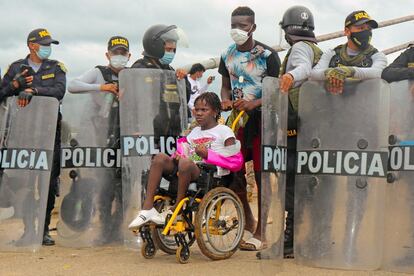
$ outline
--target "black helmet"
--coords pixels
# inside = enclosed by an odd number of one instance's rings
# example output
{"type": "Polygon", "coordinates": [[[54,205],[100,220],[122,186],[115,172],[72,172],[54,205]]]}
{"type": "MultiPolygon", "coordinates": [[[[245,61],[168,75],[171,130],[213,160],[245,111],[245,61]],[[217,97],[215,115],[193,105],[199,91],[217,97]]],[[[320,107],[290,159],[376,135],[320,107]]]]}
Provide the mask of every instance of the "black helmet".
{"type": "Polygon", "coordinates": [[[154,58],[159,59],[163,57],[165,52],[164,45],[166,41],[173,41],[177,42],[179,38],[175,30],[178,28],[174,25],[166,26],[168,25],[159,24],[151,27],[146,31],[143,37],[143,41],[144,55],[154,58]]]}
{"type": "Polygon", "coordinates": [[[291,39],[296,41],[299,40],[308,40],[314,42],[316,42],[315,36],[313,31],[315,26],[314,25],[314,19],[312,14],[310,10],[303,6],[293,6],[284,13],[282,21],[279,23],[281,27],[291,39]]]}

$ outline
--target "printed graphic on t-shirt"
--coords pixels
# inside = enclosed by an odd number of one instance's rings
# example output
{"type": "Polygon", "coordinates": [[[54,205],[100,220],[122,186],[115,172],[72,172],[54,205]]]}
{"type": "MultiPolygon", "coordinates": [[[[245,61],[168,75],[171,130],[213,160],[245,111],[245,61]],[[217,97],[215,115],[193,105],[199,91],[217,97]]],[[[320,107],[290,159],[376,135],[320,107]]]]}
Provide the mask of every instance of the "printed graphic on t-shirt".
{"type": "Polygon", "coordinates": [[[258,45],[250,51],[246,52],[242,52],[238,51],[235,44],[231,45],[222,56],[222,57],[230,76],[231,85],[233,92],[234,99],[241,98],[240,93],[243,93],[246,98],[261,98],[262,94],[262,81],[266,74],[267,67],[266,60],[272,53],[268,50],[263,48],[262,46],[258,45]]]}
{"type": "Polygon", "coordinates": [[[202,138],[197,138],[190,141],[188,151],[188,158],[193,161],[196,162],[201,162],[203,159],[195,152],[195,148],[200,145],[206,146],[205,147],[206,149],[210,149],[211,148],[211,144],[216,140],[214,137],[200,137],[202,138]]]}

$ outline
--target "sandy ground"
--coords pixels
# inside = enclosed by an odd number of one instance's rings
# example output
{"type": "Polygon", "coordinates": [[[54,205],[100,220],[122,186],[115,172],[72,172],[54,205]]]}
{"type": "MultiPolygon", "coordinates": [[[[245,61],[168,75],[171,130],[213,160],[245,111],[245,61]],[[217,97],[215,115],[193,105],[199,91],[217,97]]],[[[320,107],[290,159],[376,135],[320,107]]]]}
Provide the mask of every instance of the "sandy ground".
{"type": "MultiPolygon", "coordinates": [[[[404,275],[404,274],[379,271],[351,271],[320,269],[298,265],[291,259],[280,262],[270,261],[260,261],[256,259],[255,252],[246,252],[238,251],[230,259],[221,261],[212,261],[200,253],[196,245],[191,246],[191,256],[189,264],[181,264],[177,263],[175,255],[170,256],[158,250],[154,259],[148,260],[143,258],[139,252],[129,250],[122,246],[87,248],[77,249],[64,247],[56,245],[51,247],[43,247],[35,253],[0,252],[0,276],[19,275],[123,275],[207,275],[247,275],[251,276],[266,275],[404,275]]],[[[253,189],[252,200],[252,208],[256,214],[256,194],[253,189]]],[[[58,217],[56,207],[52,219],[51,227],[55,227],[58,217]]],[[[61,198],[59,197],[55,206],[59,206],[61,198]]],[[[248,174],[248,180],[252,181],[253,176],[248,174]]],[[[56,238],[56,231],[52,231],[51,235],[56,238]]]]}
{"type": "Polygon", "coordinates": [[[0,275],[127,275],[404,275],[400,274],[380,271],[363,272],[359,271],[346,271],[311,268],[295,264],[294,260],[285,260],[281,263],[262,261],[256,260],[254,252],[238,252],[230,259],[222,261],[212,261],[203,256],[196,246],[192,247],[190,263],[186,264],[178,264],[175,257],[158,251],[154,259],[149,260],[142,258],[139,252],[128,250],[121,246],[92,248],[76,249],[55,246],[51,247],[42,247],[37,253],[0,253],[0,275]]]}

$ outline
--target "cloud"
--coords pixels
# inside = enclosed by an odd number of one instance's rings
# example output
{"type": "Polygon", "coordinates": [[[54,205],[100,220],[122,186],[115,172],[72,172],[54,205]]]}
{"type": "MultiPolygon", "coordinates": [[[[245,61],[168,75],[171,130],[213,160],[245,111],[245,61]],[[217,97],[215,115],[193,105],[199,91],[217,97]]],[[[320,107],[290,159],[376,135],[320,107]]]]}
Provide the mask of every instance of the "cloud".
{"type": "MultiPolygon", "coordinates": [[[[231,10],[241,5],[248,5],[255,11],[257,27],[254,37],[265,44],[276,45],[279,39],[278,24],[285,10],[292,5],[306,5],[314,14],[317,34],[323,34],[343,29],[343,22],[347,14],[354,10],[365,9],[371,16],[380,21],[413,14],[412,0],[379,1],[371,0],[364,1],[354,0],[329,2],[321,0],[286,1],[278,0],[248,0],[244,1],[232,0],[201,0],[197,1],[185,0],[170,2],[159,0],[126,0],[110,1],[88,0],[56,1],[48,0],[30,1],[16,0],[3,2],[0,12],[0,24],[4,33],[0,46],[0,64],[3,74],[8,64],[17,59],[25,57],[27,53],[26,42],[27,35],[33,28],[46,27],[61,44],[53,47],[53,58],[64,61],[69,71],[68,78],[76,76],[96,65],[108,63],[105,57],[107,39],[118,34],[126,36],[130,41],[133,61],[138,59],[142,51],[141,40],[146,29],[153,24],[176,24],[186,31],[190,41],[190,48],[179,49],[176,60],[172,63],[175,67],[196,62],[211,57],[218,56],[232,42],[229,35],[231,10]]],[[[397,26],[385,28],[374,32],[373,44],[380,50],[414,39],[413,23],[405,23],[397,26]]],[[[320,44],[321,48],[333,47],[344,42],[344,38],[320,44]]]]}

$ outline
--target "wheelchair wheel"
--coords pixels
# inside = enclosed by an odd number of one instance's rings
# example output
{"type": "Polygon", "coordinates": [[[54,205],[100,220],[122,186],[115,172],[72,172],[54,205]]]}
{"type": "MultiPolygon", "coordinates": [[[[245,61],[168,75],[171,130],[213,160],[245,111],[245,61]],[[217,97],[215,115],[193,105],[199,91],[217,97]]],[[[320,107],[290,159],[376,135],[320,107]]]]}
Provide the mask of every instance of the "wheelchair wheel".
{"type": "Polygon", "coordinates": [[[176,258],[179,263],[184,264],[189,262],[190,255],[190,251],[188,247],[185,247],[181,245],[177,248],[176,253],[176,258]]]}
{"type": "Polygon", "coordinates": [[[243,235],[245,221],[244,212],[241,201],[235,193],[229,189],[224,187],[218,187],[208,192],[203,198],[199,206],[195,219],[195,231],[197,243],[203,254],[213,260],[221,260],[231,257],[238,248],[243,235]]]}
{"type": "MultiPolygon", "coordinates": [[[[173,235],[168,235],[166,236],[162,234],[163,230],[163,228],[161,228],[155,227],[151,229],[151,235],[153,239],[155,246],[162,251],[170,255],[175,255],[178,248],[177,244],[173,235]]],[[[154,201],[154,206],[157,211],[160,212],[170,207],[167,203],[166,201],[159,200],[155,202],[154,201]]],[[[195,237],[194,233],[190,232],[187,232],[186,235],[188,240],[189,248],[195,241],[195,237]]]]}
{"type": "Polygon", "coordinates": [[[156,250],[155,246],[150,244],[151,243],[143,242],[141,249],[141,255],[146,259],[150,259],[154,258],[155,254],[156,254],[156,250]]]}

